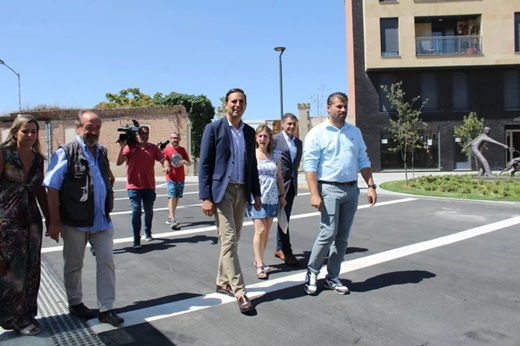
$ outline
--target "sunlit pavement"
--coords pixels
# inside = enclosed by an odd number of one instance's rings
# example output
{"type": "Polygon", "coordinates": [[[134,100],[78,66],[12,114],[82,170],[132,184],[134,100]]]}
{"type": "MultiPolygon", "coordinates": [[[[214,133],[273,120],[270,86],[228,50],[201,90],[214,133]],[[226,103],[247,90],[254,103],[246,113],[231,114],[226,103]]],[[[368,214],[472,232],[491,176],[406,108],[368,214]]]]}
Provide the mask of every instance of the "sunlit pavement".
{"type": "MultiPolygon", "coordinates": [[[[63,290],[61,245],[46,238],[43,245],[43,270],[39,318],[45,332],[35,337],[20,337],[11,332],[0,332],[0,345],[69,345],[74,341],[79,345],[266,345],[270,344],[327,345],[475,345],[479,344],[518,345],[520,295],[517,281],[520,275],[518,250],[520,214],[519,203],[478,202],[428,198],[389,193],[379,189],[379,201],[373,208],[367,205],[364,184],[360,183],[360,203],[340,277],[353,293],[345,297],[324,289],[320,279],[318,296],[309,296],[303,291],[304,268],[291,268],[274,258],[275,231],[273,226],[265,257],[267,263],[273,267],[269,280],[258,280],[253,266],[252,243],[253,228],[250,220],[246,220],[239,249],[243,274],[256,311],[248,315],[240,314],[235,299],[214,293],[216,268],[219,250],[213,220],[201,214],[195,177],[188,177],[184,196],[176,214],[182,230],[172,230],[165,223],[167,215],[164,181],[159,178],[153,228],[155,240],[136,250],[132,249],[129,203],[123,181],[117,183],[115,211],[112,216],[115,228],[115,253],[117,276],[117,311],[126,321],[120,329],[92,320],[85,323],[69,316],[63,290]]],[[[300,193],[295,202],[291,223],[293,250],[302,263],[306,262],[317,233],[318,213],[309,204],[309,196],[302,176],[300,193]]],[[[85,305],[95,309],[95,257],[87,251],[85,259],[83,292],[85,305]]],[[[375,173],[375,183],[404,179],[404,173],[375,173]]],[[[415,172],[415,176],[447,173],[415,172]]]]}

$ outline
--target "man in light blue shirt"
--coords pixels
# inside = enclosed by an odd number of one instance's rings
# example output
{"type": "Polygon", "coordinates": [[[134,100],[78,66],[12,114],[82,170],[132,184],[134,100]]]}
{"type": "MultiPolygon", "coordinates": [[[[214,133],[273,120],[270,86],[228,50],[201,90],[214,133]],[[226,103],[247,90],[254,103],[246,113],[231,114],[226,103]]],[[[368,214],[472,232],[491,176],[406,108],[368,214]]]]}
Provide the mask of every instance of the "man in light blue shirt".
{"type": "Polygon", "coordinates": [[[350,230],[358,204],[359,189],[357,185],[358,172],[360,172],[368,187],[367,199],[371,206],[377,202],[376,186],[373,180],[369,159],[366,152],[366,147],[359,128],[345,122],[348,106],[348,98],[346,94],[339,92],[329,95],[327,102],[328,119],[312,129],[305,138],[304,151],[304,170],[311,195],[310,204],[321,212],[320,231],[310,255],[305,285],[305,290],[310,296],[317,293],[317,277],[328,254],[327,273],[325,284],[325,288],[331,289],[340,294],[346,294],[350,291],[339,279],[340,269],[348,243],[350,230]]]}
{"type": "Polygon", "coordinates": [[[52,157],[43,184],[47,189],[50,217],[49,236],[57,242],[62,236],[64,243],[63,249],[64,267],[64,281],[70,313],[85,320],[95,317],[95,312],[84,305],[82,290],[82,270],[86,244],[90,243],[96,255],[96,288],[99,312],[98,319],[117,327],[125,321],[114,312],[115,290],[115,268],[113,256],[113,228],[109,214],[113,206],[113,197],[112,186],[114,178],[111,172],[106,149],[98,144],[101,127],[101,119],[91,110],[80,111],[75,125],[77,136],[75,140],[60,147],[52,157]]]}

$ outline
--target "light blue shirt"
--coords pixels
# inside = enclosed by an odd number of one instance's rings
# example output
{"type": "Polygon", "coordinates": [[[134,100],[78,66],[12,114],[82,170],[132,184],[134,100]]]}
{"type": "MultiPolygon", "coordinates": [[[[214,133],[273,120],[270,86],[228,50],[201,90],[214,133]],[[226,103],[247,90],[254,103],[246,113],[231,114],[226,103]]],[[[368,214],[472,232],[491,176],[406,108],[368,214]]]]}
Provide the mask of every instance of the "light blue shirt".
{"type": "Polygon", "coordinates": [[[230,180],[231,183],[245,184],[246,180],[245,173],[245,157],[246,149],[244,135],[243,133],[244,123],[241,121],[238,129],[235,128],[227,118],[230,127],[232,138],[232,161],[233,167],[230,180]]]}
{"type": "Polygon", "coordinates": [[[359,128],[347,123],[340,129],[332,125],[328,119],[322,123],[311,129],[305,138],[304,149],[303,167],[305,172],[316,172],[318,180],[333,182],[348,182],[357,180],[358,172],[364,168],[370,167],[371,163],[366,152],[366,146],[359,128]]]}
{"type": "MultiPolygon", "coordinates": [[[[83,231],[103,231],[112,228],[112,224],[105,215],[105,202],[107,194],[106,186],[102,176],[98,165],[100,153],[100,146],[96,144],[96,159],[93,158],[87,147],[78,135],[76,139],[80,145],[84,157],[87,158],[91,172],[94,189],[94,222],[92,227],[79,227],[78,230],[83,231]]],[[[67,157],[63,148],[59,148],[52,157],[50,162],[42,186],[49,187],[60,191],[68,169],[68,162],[67,157]]]]}
{"type": "Polygon", "coordinates": [[[283,130],[282,132],[283,136],[285,139],[289,149],[291,160],[293,163],[297,153],[297,149],[296,146],[294,142],[294,135],[291,137],[289,137],[283,130]]]}

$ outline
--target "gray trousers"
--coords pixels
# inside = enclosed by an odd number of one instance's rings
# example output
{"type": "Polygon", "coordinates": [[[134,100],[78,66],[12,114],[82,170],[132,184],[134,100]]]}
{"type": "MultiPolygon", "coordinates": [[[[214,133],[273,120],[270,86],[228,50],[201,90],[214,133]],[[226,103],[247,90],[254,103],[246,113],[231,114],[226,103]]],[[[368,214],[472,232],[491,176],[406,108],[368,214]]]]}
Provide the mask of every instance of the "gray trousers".
{"type": "Polygon", "coordinates": [[[97,303],[100,312],[108,311],[113,309],[115,298],[115,266],[113,256],[113,228],[101,231],[91,232],[81,231],[73,227],[63,225],[63,237],[64,245],[63,249],[64,267],[64,278],[65,286],[68,302],[70,306],[82,303],[83,296],[82,291],[82,270],[87,242],[89,242],[95,252],[96,266],[96,283],[97,303]]]}

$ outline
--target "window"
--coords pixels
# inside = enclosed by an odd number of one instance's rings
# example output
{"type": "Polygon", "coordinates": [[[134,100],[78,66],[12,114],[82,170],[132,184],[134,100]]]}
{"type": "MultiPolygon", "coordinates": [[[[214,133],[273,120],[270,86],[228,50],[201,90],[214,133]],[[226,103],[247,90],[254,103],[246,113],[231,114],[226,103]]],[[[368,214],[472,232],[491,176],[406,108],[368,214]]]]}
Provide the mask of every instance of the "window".
{"type": "Polygon", "coordinates": [[[452,77],[452,106],[454,111],[461,110],[468,110],[469,108],[468,78],[468,74],[465,72],[455,72],[452,77]]]}
{"type": "Polygon", "coordinates": [[[437,77],[435,73],[424,73],[421,77],[421,102],[428,100],[423,109],[425,111],[438,111],[438,96],[437,77]]]}
{"type": "Polygon", "coordinates": [[[398,18],[380,18],[381,52],[381,56],[399,56],[399,48],[398,25],[398,18]]]}
{"type": "Polygon", "coordinates": [[[520,52],[520,13],[516,12],[515,15],[514,23],[515,23],[514,29],[515,41],[515,52],[520,52]]]}
{"type": "Polygon", "coordinates": [[[380,112],[390,112],[392,111],[392,107],[384,91],[381,87],[383,85],[387,86],[388,89],[390,89],[391,85],[397,82],[397,78],[393,75],[389,74],[381,74],[378,79],[379,81],[377,87],[378,92],[379,96],[379,108],[380,112]]]}
{"type": "Polygon", "coordinates": [[[516,110],[520,109],[520,71],[516,70],[510,71],[505,71],[503,81],[504,109],[509,110],[516,110]]]}

